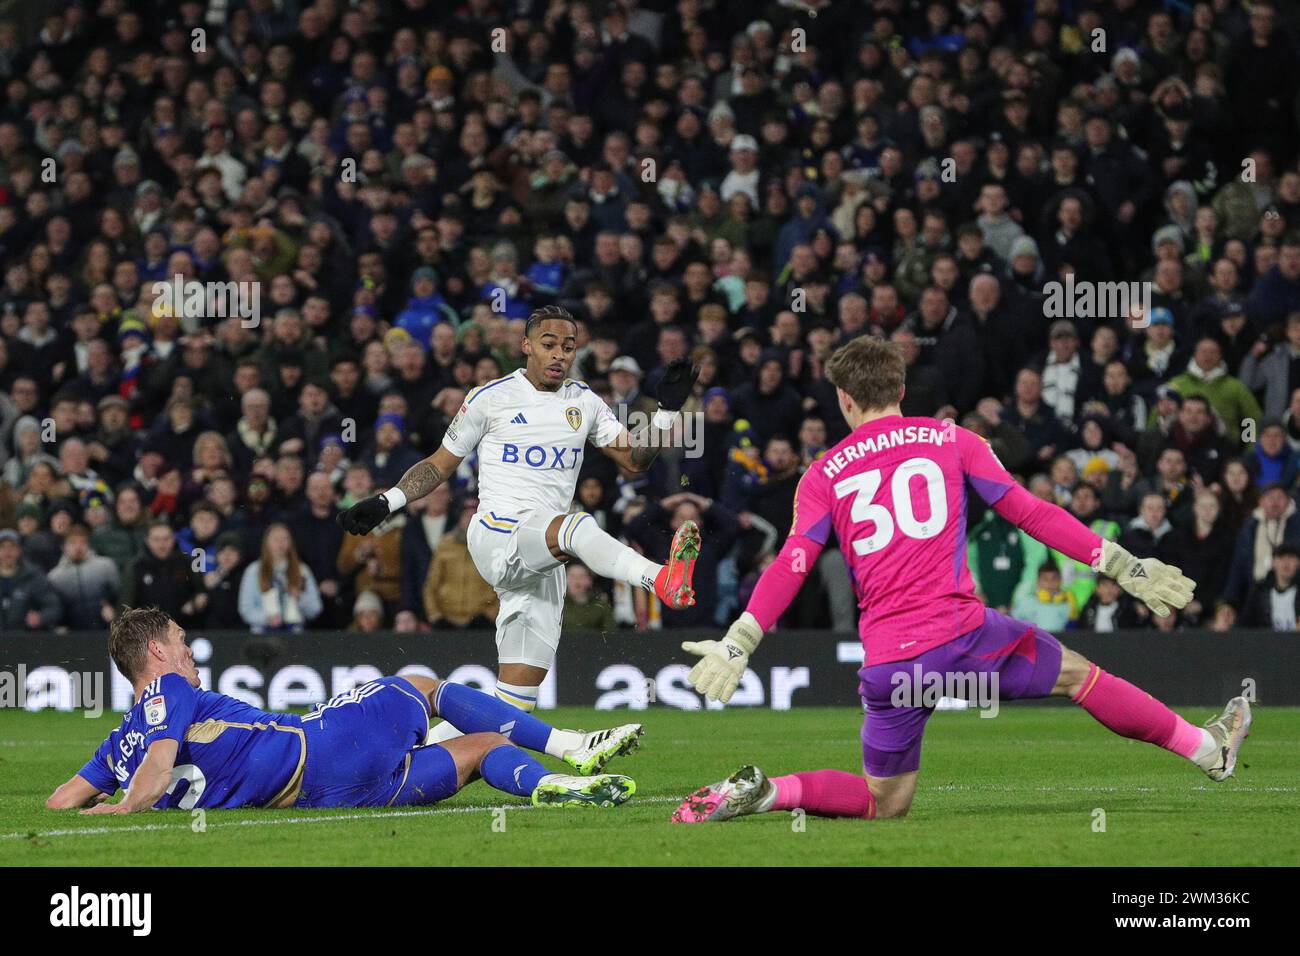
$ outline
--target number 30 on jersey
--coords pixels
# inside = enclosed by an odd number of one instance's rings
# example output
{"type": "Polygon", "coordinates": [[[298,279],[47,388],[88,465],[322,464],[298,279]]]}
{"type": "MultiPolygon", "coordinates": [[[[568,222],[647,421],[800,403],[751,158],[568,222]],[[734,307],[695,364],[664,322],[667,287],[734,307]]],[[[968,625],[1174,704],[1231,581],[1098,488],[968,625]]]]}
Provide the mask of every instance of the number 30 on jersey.
{"type": "Polygon", "coordinates": [[[853,550],[859,555],[867,555],[883,549],[893,538],[896,530],[913,539],[926,539],[938,535],[947,523],[948,513],[943,473],[938,464],[931,459],[917,457],[906,460],[894,471],[890,483],[891,508],[873,501],[882,483],[882,474],[879,468],[856,474],[836,482],[833,486],[837,500],[852,494],[851,519],[855,524],[870,522],[875,527],[868,535],[853,538],[853,550]],[[913,507],[911,480],[918,476],[924,479],[929,516],[923,520],[917,520],[913,507]]]}

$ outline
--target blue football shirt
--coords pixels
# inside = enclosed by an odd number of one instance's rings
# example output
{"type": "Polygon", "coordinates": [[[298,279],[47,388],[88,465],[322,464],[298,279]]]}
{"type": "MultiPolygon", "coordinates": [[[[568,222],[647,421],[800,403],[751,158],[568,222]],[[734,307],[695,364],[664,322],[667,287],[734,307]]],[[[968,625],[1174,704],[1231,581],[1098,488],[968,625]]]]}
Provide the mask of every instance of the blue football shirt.
{"type": "Polygon", "coordinates": [[[139,700],[78,774],[107,795],[120,788],[128,789],[151,744],[163,739],[177,740],[179,747],[170,788],[155,804],[155,808],[204,808],[265,807],[281,802],[300,782],[305,756],[304,733],[299,715],[267,713],[226,695],[194,688],[179,674],[166,674],[150,683],[139,700]]]}

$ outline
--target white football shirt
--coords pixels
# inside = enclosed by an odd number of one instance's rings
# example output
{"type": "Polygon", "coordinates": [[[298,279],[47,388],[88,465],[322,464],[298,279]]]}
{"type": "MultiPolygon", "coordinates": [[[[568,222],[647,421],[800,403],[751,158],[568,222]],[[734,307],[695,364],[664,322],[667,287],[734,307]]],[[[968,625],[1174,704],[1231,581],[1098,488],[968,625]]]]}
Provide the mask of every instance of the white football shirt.
{"type": "Polygon", "coordinates": [[[569,379],[555,392],[536,389],[522,369],[472,390],[444,435],[442,446],[462,459],[478,451],[479,514],[489,511],[511,513],[538,510],[560,514],[569,511],[587,442],[602,448],[616,441],[624,428],[609,407],[584,384],[569,379]]]}

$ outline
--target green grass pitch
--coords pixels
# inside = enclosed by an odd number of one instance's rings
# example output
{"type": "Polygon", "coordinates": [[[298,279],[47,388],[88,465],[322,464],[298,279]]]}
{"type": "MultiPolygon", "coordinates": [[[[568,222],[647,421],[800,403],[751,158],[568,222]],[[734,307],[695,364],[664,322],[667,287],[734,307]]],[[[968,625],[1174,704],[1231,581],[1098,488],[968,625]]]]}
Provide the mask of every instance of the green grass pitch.
{"type": "MultiPolygon", "coordinates": [[[[644,865],[1300,865],[1300,710],[1259,708],[1234,779],[1215,785],[1184,761],[1151,746],[1114,737],[1075,707],[1007,707],[993,720],[972,712],[939,712],[929,724],[918,793],[909,818],[885,821],[799,820],[780,812],[712,826],[670,825],[668,816],[682,795],[751,761],[773,773],[825,767],[858,768],[860,716],[851,708],[695,713],[654,709],[641,713],[564,710],[543,714],[551,722],[589,728],[640,718],[648,729],[640,751],[610,766],[637,779],[639,792],[628,805],[612,810],[534,808],[475,783],[443,805],[388,810],[207,811],[205,831],[195,832],[190,814],[179,810],[109,818],[43,810],[43,797],[79,767],[118,718],[86,719],[76,714],[0,712],[0,865],[644,865]]],[[[1211,707],[1181,711],[1197,723],[1211,715],[1211,707]]]]}

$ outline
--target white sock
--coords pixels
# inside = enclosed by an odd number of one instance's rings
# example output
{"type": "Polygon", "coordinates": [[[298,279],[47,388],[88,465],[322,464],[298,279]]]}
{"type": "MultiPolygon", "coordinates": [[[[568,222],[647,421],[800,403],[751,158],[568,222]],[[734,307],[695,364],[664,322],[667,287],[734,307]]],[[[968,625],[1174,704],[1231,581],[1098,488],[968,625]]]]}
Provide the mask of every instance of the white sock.
{"type": "Polygon", "coordinates": [[[495,695],[504,702],[526,712],[531,712],[535,709],[538,697],[538,686],[514,685],[497,680],[495,695]]]}
{"type": "Polygon", "coordinates": [[[425,741],[425,745],[429,745],[438,744],[455,738],[463,735],[461,731],[454,727],[449,721],[444,720],[430,729],[425,741]]]}
{"type": "Polygon", "coordinates": [[[578,558],[598,576],[627,583],[632,586],[653,590],[655,580],[662,566],[650,560],[629,547],[619,542],[601,529],[595,519],[585,512],[570,514],[562,523],[559,532],[559,545],[563,551],[578,558]]]}
{"type": "MultiPolygon", "coordinates": [[[[539,686],[514,685],[498,680],[496,687],[496,695],[500,700],[527,712],[532,712],[537,704],[539,686]]],[[[584,735],[574,731],[556,729],[552,728],[545,749],[545,754],[562,759],[565,753],[580,746],[584,739],[584,735]]]]}
{"type": "Polygon", "coordinates": [[[1213,736],[1207,729],[1201,728],[1201,732],[1203,736],[1202,743],[1191,759],[1194,763],[1198,763],[1217,753],[1219,749],[1219,745],[1213,736]]]}
{"type": "Polygon", "coordinates": [[[566,753],[580,747],[586,735],[576,731],[557,729],[552,729],[545,748],[545,754],[562,759],[566,753]]]}

